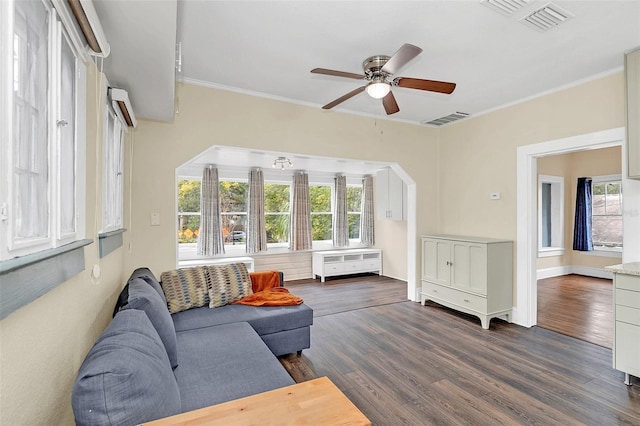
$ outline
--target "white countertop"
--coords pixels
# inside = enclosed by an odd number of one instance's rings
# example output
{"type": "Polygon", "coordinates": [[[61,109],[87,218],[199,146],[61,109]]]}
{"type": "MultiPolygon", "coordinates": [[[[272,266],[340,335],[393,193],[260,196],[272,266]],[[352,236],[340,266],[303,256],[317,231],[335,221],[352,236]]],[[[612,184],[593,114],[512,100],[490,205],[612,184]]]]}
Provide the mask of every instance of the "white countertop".
{"type": "Polygon", "coordinates": [[[609,266],[604,268],[606,270],[615,273],[630,275],[640,276],[640,262],[631,262],[622,264],[609,266]]]}

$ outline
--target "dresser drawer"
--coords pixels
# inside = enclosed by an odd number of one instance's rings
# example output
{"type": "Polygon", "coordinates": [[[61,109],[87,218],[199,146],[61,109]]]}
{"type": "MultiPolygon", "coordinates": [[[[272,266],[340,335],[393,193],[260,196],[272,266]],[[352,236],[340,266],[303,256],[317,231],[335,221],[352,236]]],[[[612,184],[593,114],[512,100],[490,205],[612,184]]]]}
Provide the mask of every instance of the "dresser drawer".
{"type": "Polygon", "coordinates": [[[469,309],[479,312],[487,312],[487,299],[484,297],[475,295],[444,286],[423,281],[422,284],[422,292],[426,299],[430,299],[432,297],[437,301],[438,299],[469,309]]]}
{"type": "Polygon", "coordinates": [[[350,273],[357,272],[362,270],[362,262],[360,261],[348,261],[350,262],[345,261],[344,264],[344,272],[346,273],[350,273]]]}
{"type": "Polygon", "coordinates": [[[615,308],[615,320],[638,326],[640,326],[640,308],[638,309],[626,306],[616,305],[615,308]]]}
{"type": "Polygon", "coordinates": [[[640,292],[640,276],[635,276],[623,274],[615,274],[615,287],[619,289],[631,290],[632,291],[640,292]]]}
{"type": "Polygon", "coordinates": [[[362,263],[362,270],[366,271],[370,271],[379,270],[381,265],[380,259],[371,259],[369,260],[364,260],[362,263]]]}
{"type": "Polygon", "coordinates": [[[624,290],[626,289],[615,288],[615,304],[618,305],[626,306],[634,308],[640,308],[640,292],[636,291],[624,290]]]}
{"type": "Polygon", "coordinates": [[[329,275],[342,273],[344,270],[344,264],[342,263],[325,263],[323,268],[324,274],[325,275],[329,275]]]}

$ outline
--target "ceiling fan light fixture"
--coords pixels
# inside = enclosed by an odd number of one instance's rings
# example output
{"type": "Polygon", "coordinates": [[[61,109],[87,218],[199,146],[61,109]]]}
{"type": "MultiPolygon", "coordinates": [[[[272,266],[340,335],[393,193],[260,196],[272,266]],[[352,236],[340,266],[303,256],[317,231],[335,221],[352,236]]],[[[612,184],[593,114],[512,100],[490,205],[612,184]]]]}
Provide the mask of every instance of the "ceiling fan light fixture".
{"type": "Polygon", "coordinates": [[[389,93],[391,88],[389,83],[377,81],[373,81],[367,85],[366,90],[368,94],[372,97],[376,99],[380,99],[385,97],[389,93]]]}

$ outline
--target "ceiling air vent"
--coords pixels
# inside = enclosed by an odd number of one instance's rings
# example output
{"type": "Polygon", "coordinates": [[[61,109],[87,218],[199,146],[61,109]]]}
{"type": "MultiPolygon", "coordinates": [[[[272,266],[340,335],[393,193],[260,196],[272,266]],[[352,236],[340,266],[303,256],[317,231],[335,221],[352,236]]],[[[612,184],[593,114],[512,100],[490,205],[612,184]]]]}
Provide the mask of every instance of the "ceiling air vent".
{"type": "Polygon", "coordinates": [[[441,126],[467,117],[471,114],[462,112],[456,112],[443,117],[442,117],[429,121],[423,121],[420,123],[430,125],[441,126]]]}
{"type": "Polygon", "coordinates": [[[527,5],[529,0],[482,0],[481,3],[495,11],[507,16],[511,15],[518,10],[527,5]]]}
{"type": "Polygon", "coordinates": [[[540,31],[546,31],[555,27],[573,17],[573,15],[554,4],[550,3],[538,9],[519,20],[522,23],[540,31]]]}

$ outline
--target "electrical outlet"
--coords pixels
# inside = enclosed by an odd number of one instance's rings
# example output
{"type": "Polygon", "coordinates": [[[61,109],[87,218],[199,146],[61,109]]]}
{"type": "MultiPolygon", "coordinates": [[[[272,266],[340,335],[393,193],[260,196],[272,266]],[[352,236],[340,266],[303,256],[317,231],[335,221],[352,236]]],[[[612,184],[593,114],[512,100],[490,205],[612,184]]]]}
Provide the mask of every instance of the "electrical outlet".
{"type": "Polygon", "coordinates": [[[500,192],[492,192],[494,193],[490,193],[490,197],[488,197],[492,200],[499,200],[501,199],[501,195],[500,192]]]}

